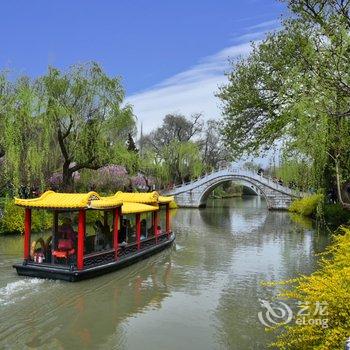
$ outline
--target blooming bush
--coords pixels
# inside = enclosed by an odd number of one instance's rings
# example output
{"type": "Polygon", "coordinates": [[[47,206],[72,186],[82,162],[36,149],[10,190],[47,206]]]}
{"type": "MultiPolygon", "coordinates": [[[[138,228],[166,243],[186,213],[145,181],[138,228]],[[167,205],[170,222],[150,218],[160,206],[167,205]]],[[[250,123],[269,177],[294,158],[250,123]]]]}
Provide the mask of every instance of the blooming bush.
{"type": "Polygon", "coordinates": [[[321,258],[320,269],[309,276],[303,276],[295,280],[285,282],[291,289],[283,291],[280,296],[288,299],[300,301],[303,305],[310,305],[309,311],[305,316],[296,316],[294,325],[281,325],[277,330],[284,330],[279,334],[277,339],[272,345],[284,350],[292,350],[315,349],[329,350],[344,349],[345,340],[350,336],[350,228],[342,228],[343,235],[338,235],[334,237],[334,242],[325,253],[331,256],[321,258]],[[326,327],[316,323],[312,320],[314,316],[317,303],[322,303],[327,306],[326,311],[323,317],[327,320],[326,327]]]}
{"type": "MultiPolygon", "coordinates": [[[[54,189],[59,189],[62,185],[63,181],[63,177],[62,173],[58,172],[55,173],[54,172],[48,180],[49,186],[54,189]]],[[[80,179],[80,173],[78,172],[74,172],[73,175],[73,180],[74,182],[78,182],[80,179]]]]}
{"type": "Polygon", "coordinates": [[[127,170],[123,166],[111,164],[103,167],[98,170],[93,172],[94,173],[89,174],[89,178],[88,183],[89,188],[98,191],[110,193],[111,192],[113,193],[121,190],[128,185],[128,175],[127,170]]]}
{"type": "Polygon", "coordinates": [[[49,179],[48,178],[48,182],[50,186],[50,187],[55,189],[60,187],[62,184],[62,173],[53,173],[49,179]]]}
{"type": "Polygon", "coordinates": [[[146,187],[151,186],[153,186],[155,183],[155,179],[150,177],[147,177],[148,182],[148,186],[145,177],[141,174],[136,175],[138,176],[134,176],[131,178],[131,182],[133,187],[139,189],[149,189],[146,187]]]}

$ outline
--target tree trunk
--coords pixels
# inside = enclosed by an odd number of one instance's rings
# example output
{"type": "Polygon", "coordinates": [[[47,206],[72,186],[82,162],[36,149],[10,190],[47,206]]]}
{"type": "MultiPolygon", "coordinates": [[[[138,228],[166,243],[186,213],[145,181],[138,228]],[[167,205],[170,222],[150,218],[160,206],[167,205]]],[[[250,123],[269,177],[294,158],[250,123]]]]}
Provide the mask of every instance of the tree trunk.
{"type": "Polygon", "coordinates": [[[149,181],[146,175],[142,174],[143,178],[144,178],[148,193],[149,192],[151,192],[152,188],[152,187],[149,183],[149,181]]]}
{"type": "Polygon", "coordinates": [[[349,210],[350,210],[350,203],[345,203],[342,198],[341,187],[340,179],[339,168],[338,161],[339,160],[335,159],[336,176],[337,184],[337,190],[339,201],[343,208],[349,210]]]}
{"type": "Polygon", "coordinates": [[[70,165],[70,163],[66,162],[64,162],[63,166],[63,170],[62,175],[63,173],[62,182],[62,190],[65,192],[72,192],[74,189],[73,173],[69,167],[70,165]]]}

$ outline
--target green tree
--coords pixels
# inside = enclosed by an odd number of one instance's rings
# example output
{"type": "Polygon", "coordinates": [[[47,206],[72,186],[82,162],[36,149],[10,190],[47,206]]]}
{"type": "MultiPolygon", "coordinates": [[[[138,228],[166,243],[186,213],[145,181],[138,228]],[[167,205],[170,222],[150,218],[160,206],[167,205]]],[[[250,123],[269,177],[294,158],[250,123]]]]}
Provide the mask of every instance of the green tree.
{"type": "Polygon", "coordinates": [[[3,130],[4,130],[1,140],[4,158],[5,178],[17,188],[20,184],[28,186],[32,184],[40,185],[44,179],[43,172],[47,154],[44,147],[45,141],[45,133],[43,130],[43,120],[41,116],[40,105],[41,97],[35,87],[35,83],[26,77],[21,77],[13,82],[7,82],[8,87],[6,108],[1,117],[3,130]]]}
{"type": "Polygon", "coordinates": [[[349,164],[350,148],[349,127],[350,69],[349,3],[342,1],[322,1],[296,0],[287,2],[293,14],[293,18],[284,21],[282,30],[270,34],[259,46],[254,46],[252,52],[248,57],[233,63],[233,69],[228,75],[229,83],[221,88],[218,95],[223,103],[224,122],[223,133],[226,143],[237,158],[243,153],[254,154],[283,142],[285,157],[300,157],[307,160],[310,165],[310,184],[320,187],[336,188],[337,167],[342,177],[348,178],[350,168],[349,164]]]}
{"type": "Polygon", "coordinates": [[[204,122],[201,115],[197,113],[188,118],[182,115],[169,115],[165,116],[162,125],[148,135],[142,137],[140,141],[142,148],[142,152],[140,164],[140,171],[147,176],[153,176],[157,178],[160,186],[164,185],[170,182],[175,183],[185,182],[197,177],[206,171],[210,171],[220,165],[225,163],[229,160],[230,156],[222,140],[220,132],[219,122],[211,119],[204,122]]]}
{"type": "Polygon", "coordinates": [[[203,126],[200,114],[195,114],[190,118],[180,115],[169,115],[165,116],[162,125],[143,138],[142,142],[143,146],[143,157],[140,163],[140,169],[142,173],[150,175],[152,173],[158,178],[160,178],[162,183],[179,183],[190,180],[192,178],[200,175],[202,168],[199,141],[203,126]]]}
{"type": "Polygon", "coordinates": [[[44,112],[46,121],[45,125],[49,132],[53,141],[57,143],[61,158],[62,164],[63,186],[66,191],[73,188],[73,173],[83,169],[98,169],[126,153],[125,143],[113,138],[113,134],[119,134],[109,130],[114,129],[128,129],[122,132],[128,134],[134,127],[135,123],[130,106],[122,107],[124,92],[118,77],[108,77],[97,63],[90,64],[73,66],[67,73],[63,73],[56,68],[50,67],[48,73],[40,79],[42,93],[45,98],[44,112]]]}
{"type": "Polygon", "coordinates": [[[0,158],[2,158],[5,154],[5,122],[7,114],[7,110],[11,101],[10,85],[6,75],[5,73],[1,73],[0,76],[0,128],[3,132],[0,133],[0,158]]]}
{"type": "Polygon", "coordinates": [[[198,141],[199,146],[201,154],[203,166],[203,170],[210,171],[218,167],[218,165],[225,165],[231,157],[222,139],[220,131],[220,121],[211,119],[207,121],[203,131],[198,141]]]}

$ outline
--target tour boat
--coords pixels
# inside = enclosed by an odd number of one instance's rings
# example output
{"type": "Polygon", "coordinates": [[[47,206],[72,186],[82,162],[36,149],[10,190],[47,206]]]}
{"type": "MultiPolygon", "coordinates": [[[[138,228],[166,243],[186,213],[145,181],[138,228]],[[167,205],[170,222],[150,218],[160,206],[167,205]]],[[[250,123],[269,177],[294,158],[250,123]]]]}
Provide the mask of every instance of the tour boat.
{"type": "Polygon", "coordinates": [[[71,193],[57,193],[53,191],[47,191],[37,198],[31,199],[25,199],[15,198],[15,204],[25,208],[24,237],[24,262],[13,265],[19,275],[70,281],[76,281],[96,276],[119,269],[156,253],[168,247],[173,243],[175,236],[170,227],[170,203],[174,197],[160,196],[157,192],[145,193],[133,193],[117,192],[114,196],[104,197],[95,192],[81,194],[71,193]],[[45,234],[49,237],[41,237],[31,242],[32,210],[46,210],[52,213],[53,219],[52,234],[45,234]],[[160,226],[162,218],[165,229],[160,226]],[[159,214],[165,211],[165,218],[159,214]],[[90,220],[94,221],[93,227],[90,220]]]}

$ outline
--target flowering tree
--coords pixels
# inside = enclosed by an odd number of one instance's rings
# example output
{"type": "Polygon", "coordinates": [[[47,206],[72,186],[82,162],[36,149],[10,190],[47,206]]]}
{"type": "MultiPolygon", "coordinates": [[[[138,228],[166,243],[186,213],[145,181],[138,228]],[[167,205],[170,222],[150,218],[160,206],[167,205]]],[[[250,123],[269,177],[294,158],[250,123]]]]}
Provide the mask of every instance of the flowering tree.
{"type": "Polygon", "coordinates": [[[82,174],[80,182],[80,185],[83,186],[89,190],[95,190],[99,192],[101,191],[107,193],[113,193],[119,190],[123,190],[129,183],[127,170],[124,166],[112,164],[109,164],[97,170],[98,171],[85,170],[82,174]]]}
{"type": "Polygon", "coordinates": [[[156,182],[154,178],[152,177],[147,177],[145,174],[139,173],[137,175],[132,177],[131,179],[131,183],[133,187],[142,190],[146,190],[151,191],[156,182]]]}

